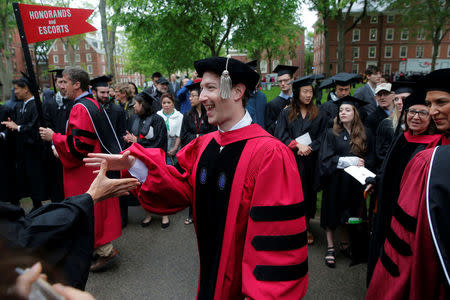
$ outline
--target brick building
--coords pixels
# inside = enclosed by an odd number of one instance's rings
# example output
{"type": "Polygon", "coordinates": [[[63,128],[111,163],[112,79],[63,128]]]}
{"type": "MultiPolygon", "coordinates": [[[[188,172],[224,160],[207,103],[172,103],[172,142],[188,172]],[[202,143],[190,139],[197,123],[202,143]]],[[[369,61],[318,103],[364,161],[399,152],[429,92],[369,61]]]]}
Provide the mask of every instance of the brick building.
{"type": "MultiPolygon", "coordinates": [[[[351,30],[345,36],[346,47],[345,52],[345,72],[363,73],[368,65],[377,65],[384,74],[390,74],[398,71],[403,72],[427,72],[431,70],[431,63],[433,47],[431,40],[427,40],[424,30],[409,30],[400,26],[401,16],[388,12],[371,12],[366,16],[351,30]]],[[[325,73],[325,67],[324,50],[325,44],[323,33],[314,35],[314,55],[313,64],[316,73],[325,73]]],[[[337,74],[337,25],[335,20],[329,20],[329,46],[331,74],[337,74]]],[[[436,69],[450,67],[450,33],[442,41],[437,59],[436,69]]],[[[354,18],[349,18],[346,26],[350,26],[354,18]]]]}
{"type": "MultiPolygon", "coordinates": [[[[70,66],[80,67],[86,70],[91,78],[106,75],[106,57],[102,42],[93,37],[87,36],[74,45],[73,50],[69,47],[66,47],[60,39],[55,40],[47,54],[48,56],[48,64],[53,68],[64,68],[70,66]]],[[[115,58],[116,77],[113,82],[127,82],[132,81],[139,86],[143,86],[145,81],[145,77],[137,73],[132,74],[125,71],[124,67],[125,61],[123,57],[117,56],[115,58]]]]}

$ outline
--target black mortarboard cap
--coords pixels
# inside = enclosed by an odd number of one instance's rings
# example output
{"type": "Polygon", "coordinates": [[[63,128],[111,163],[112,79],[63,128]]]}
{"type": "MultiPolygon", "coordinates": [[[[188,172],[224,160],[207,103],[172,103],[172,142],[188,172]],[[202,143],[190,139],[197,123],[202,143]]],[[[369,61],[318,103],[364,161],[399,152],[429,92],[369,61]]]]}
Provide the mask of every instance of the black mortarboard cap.
{"type": "Polygon", "coordinates": [[[426,97],[426,93],[424,89],[420,88],[416,88],[411,95],[410,95],[403,100],[403,110],[405,110],[409,108],[414,105],[426,105],[425,99],[426,97]]]}
{"type": "Polygon", "coordinates": [[[339,107],[344,104],[350,104],[357,108],[358,109],[367,104],[369,103],[365,101],[349,95],[339,99],[335,102],[338,106],[339,107]]]}
{"type": "MultiPolygon", "coordinates": [[[[240,83],[244,84],[249,91],[254,91],[259,80],[259,74],[253,70],[250,66],[242,62],[232,58],[229,58],[228,63],[228,67],[227,69],[233,85],[240,83]]],[[[202,77],[205,72],[209,71],[221,76],[226,67],[227,62],[227,58],[223,57],[211,57],[205,59],[199,60],[194,62],[194,66],[199,76],[202,77]]]]}
{"type": "Polygon", "coordinates": [[[359,80],[360,76],[359,74],[349,73],[342,72],[337,74],[332,77],[333,83],[336,85],[345,86],[350,85],[350,84],[359,80]]]}
{"type": "Polygon", "coordinates": [[[412,93],[417,84],[415,82],[409,81],[394,81],[392,84],[392,88],[390,89],[396,93],[394,94],[408,93],[412,93]]]}
{"type": "Polygon", "coordinates": [[[158,84],[169,84],[169,82],[166,78],[162,77],[160,77],[157,81],[158,84]]]}
{"type": "Polygon", "coordinates": [[[90,84],[92,88],[101,87],[107,87],[109,86],[108,83],[109,82],[111,81],[110,77],[103,75],[104,76],[97,77],[91,80],[90,79],[90,84]]]}
{"type": "Polygon", "coordinates": [[[145,89],[144,91],[138,94],[140,96],[148,103],[151,105],[155,102],[157,103],[159,102],[155,97],[151,95],[151,89],[145,89]]]}
{"type": "Polygon", "coordinates": [[[258,68],[257,67],[257,60],[253,60],[251,61],[246,63],[247,65],[254,69],[258,68]]]}
{"type": "Polygon", "coordinates": [[[311,78],[311,76],[305,76],[292,82],[292,85],[293,89],[298,89],[303,86],[312,86],[314,79],[311,78]]]}
{"type": "Polygon", "coordinates": [[[65,69],[55,69],[53,70],[49,70],[50,73],[54,73],[55,78],[62,78],[63,76],[63,74],[62,74],[64,70],[65,69]]]}
{"type": "Polygon", "coordinates": [[[450,93],[450,68],[444,68],[446,69],[442,69],[436,70],[430,73],[419,80],[419,85],[427,91],[435,90],[444,91],[450,93]]]}
{"type": "Polygon", "coordinates": [[[307,76],[314,80],[320,80],[325,78],[326,77],[322,74],[312,74],[307,76]]]}
{"type": "Polygon", "coordinates": [[[278,76],[282,76],[283,75],[288,74],[292,76],[297,71],[299,67],[298,66],[294,66],[282,65],[279,64],[273,71],[273,72],[277,73],[278,76]]]}

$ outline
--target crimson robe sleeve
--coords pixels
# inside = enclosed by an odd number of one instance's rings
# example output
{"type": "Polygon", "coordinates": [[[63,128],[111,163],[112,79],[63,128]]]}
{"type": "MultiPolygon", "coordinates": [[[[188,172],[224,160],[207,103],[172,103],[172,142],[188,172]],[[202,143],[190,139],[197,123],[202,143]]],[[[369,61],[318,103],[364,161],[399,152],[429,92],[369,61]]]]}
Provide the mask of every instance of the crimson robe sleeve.
{"type": "Polygon", "coordinates": [[[418,299],[443,299],[442,285],[439,284],[439,268],[430,232],[426,207],[427,180],[433,148],[419,153],[408,165],[403,175],[398,203],[394,211],[390,229],[381,254],[377,264],[366,295],[366,300],[375,299],[418,299]]]}
{"type": "Polygon", "coordinates": [[[262,149],[254,160],[258,160],[258,169],[249,168],[250,178],[255,183],[251,190],[246,189],[246,193],[252,193],[249,218],[245,240],[242,268],[242,293],[250,299],[301,299],[305,294],[307,289],[308,275],[307,260],[306,231],[301,183],[295,159],[291,150],[278,142],[262,149]]]}
{"type": "Polygon", "coordinates": [[[86,157],[89,152],[94,152],[94,149],[98,142],[96,133],[86,108],[82,105],[75,105],[71,111],[66,131],[67,135],[56,133],[53,136],[53,143],[58,153],[60,160],[65,168],[71,168],[78,167],[84,164],[82,160],[86,157]]]}
{"type": "MultiPolygon", "coordinates": [[[[196,159],[198,155],[198,150],[200,146],[199,140],[197,139],[178,152],[177,157],[178,162],[183,172],[181,172],[173,166],[167,165],[164,151],[159,148],[145,148],[135,142],[128,150],[131,154],[143,162],[148,167],[148,175],[145,181],[135,193],[143,208],[148,211],[159,214],[172,214],[182,210],[190,205],[193,198],[193,192],[191,174],[196,159]]],[[[123,171],[122,176],[130,176],[128,171],[123,171]]]]}

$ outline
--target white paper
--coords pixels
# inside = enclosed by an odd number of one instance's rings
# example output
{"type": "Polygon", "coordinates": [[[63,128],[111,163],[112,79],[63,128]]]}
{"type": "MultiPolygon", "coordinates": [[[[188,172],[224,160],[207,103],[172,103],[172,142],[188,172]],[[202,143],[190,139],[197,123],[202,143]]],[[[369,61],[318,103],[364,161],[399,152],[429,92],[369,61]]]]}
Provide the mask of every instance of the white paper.
{"type": "Polygon", "coordinates": [[[312,142],[311,138],[309,134],[309,132],[306,133],[296,138],[295,141],[300,144],[305,145],[310,145],[312,142]]]}
{"type": "Polygon", "coordinates": [[[364,167],[351,166],[344,169],[345,173],[346,172],[357,180],[363,185],[365,185],[366,181],[366,178],[371,177],[375,177],[376,175],[372,172],[364,167]]]}

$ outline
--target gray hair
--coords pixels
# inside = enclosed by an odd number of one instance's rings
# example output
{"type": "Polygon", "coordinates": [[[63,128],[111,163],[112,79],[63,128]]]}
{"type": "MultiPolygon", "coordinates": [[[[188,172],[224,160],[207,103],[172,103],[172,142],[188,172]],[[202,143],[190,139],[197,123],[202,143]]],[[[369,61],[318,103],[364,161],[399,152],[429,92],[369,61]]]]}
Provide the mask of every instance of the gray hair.
{"type": "Polygon", "coordinates": [[[63,75],[67,75],[67,76],[72,83],[73,84],[77,82],[80,82],[80,89],[83,91],[88,91],[89,89],[89,83],[90,81],[89,76],[87,72],[80,68],[74,67],[68,67],[63,71],[63,75]]]}

